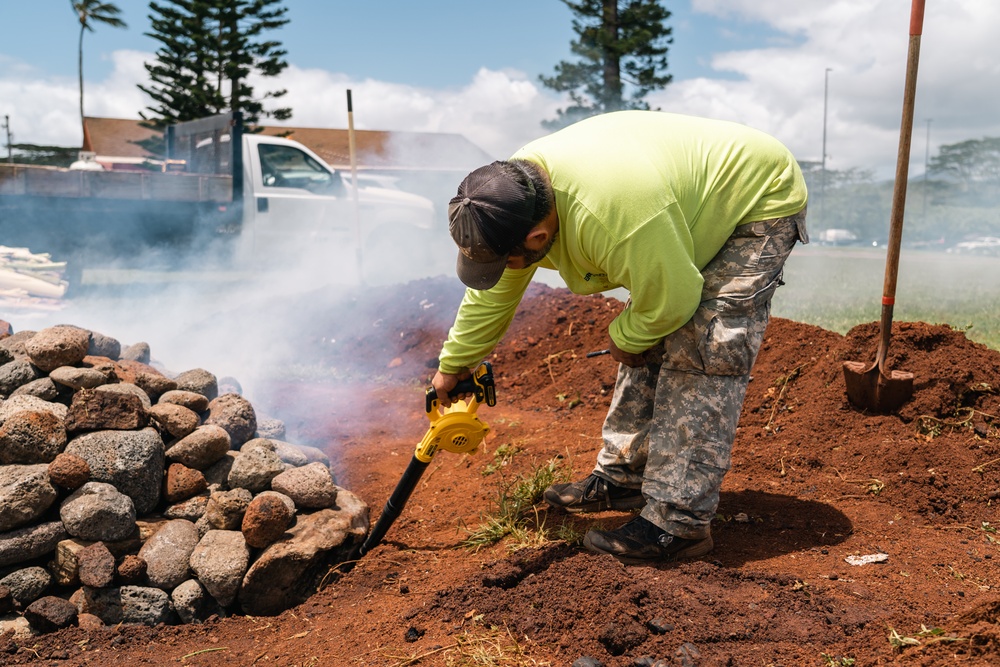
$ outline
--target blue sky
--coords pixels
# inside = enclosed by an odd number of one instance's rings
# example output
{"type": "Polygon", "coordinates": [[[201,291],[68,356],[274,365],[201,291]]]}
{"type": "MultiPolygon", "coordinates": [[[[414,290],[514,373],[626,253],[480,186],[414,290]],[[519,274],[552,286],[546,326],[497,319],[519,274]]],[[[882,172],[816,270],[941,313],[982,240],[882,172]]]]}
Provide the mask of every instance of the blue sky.
{"type": "MultiPolygon", "coordinates": [[[[571,13],[559,0],[507,0],[500,2],[446,0],[288,1],[290,24],[275,34],[288,51],[289,66],[278,82],[257,84],[259,91],[284,86],[295,114],[290,124],[319,127],[346,127],[345,89],[353,89],[356,127],[370,129],[458,132],[500,158],[544,132],[540,124],[566,102],[540,85],[538,74],[551,74],[557,61],[570,57],[571,13]]],[[[666,0],[675,39],[668,56],[674,83],[648,98],[654,108],[738,121],[774,134],[804,160],[821,158],[825,71],[830,67],[827,164],[833,169],[866,168],[889,177],[895,164],[909,23],[910,0],[666,0]]],[[[921,52],[912,169],[922,171],[925,147],[1000,134],[1000,60],[995,37],[1000,31],[1000,3],[995,0],[929,0],[921,52]],[[923,129],[933,118],[929,143],[923,129]]],[[[0,3],[5,30],[0,45],[0,115],[9,115],[16,142],[78,145],[81,133],[76,112],[76,57],[78,25],[67,0],[5,1],[0,3]]],[[[118,0],[129,29],[101,27],[84,37],[87,115],[135,118],[149,101],[135,88],[147,76],[142,66],[158,45],[142,34],[149,28],[147,1],[118,0]]]]}
{"type": "MultiPolygon", "coordinates": [[[[570,9],[557,0],[513,0],[486,2],[471,0],[368,0],[364,2],[335,0],[289,0],[286,4],[290,23],[274,34],[289,52],[288,59],[301,67],[348,70],[357,77],[398,81],[420,86],[447,86],[465,84],[481,66],[496,69],[511,67],[530,72],[550,74],[554,63],[570,56],[569,44],[573,37],[570,9]]],[[[44,32],[16,29],[4,33],[0,53],[13,56],[53,75],[75,76],[77,65],[78,24],[67,0],[42,0],[38,2],[3,2],[4,24],[17,27],[46,24],[44,32]]],[[[670,69],[676,78],[688,78],[708,73],[707,60],[713,51],[782,38],[764,23],[693,12],[689,0],[668,3],[676,39],[669,53],[670,69]]],[[[142,33],[149,31],[149,2],[144,0],[116,0],[128,29],[101,27],[84,37],[86,78],[106,78],[113,66],[107,55],[118,48],[152,52],[159,44],[142,33]]]]}

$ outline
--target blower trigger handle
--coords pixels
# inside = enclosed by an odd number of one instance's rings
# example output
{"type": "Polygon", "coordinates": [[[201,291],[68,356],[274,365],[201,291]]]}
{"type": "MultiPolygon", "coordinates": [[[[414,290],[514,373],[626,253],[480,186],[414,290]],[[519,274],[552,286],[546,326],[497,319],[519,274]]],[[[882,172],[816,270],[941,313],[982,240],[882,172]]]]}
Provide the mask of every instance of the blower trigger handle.
{"type": "MultiPolygon", "coordinates": [[[[472,376],[459,382],[449,393],[449,397],[454,399],[463,394],[472,393],[477,401],[492,407],[496,405],[496,398],[495,385],[490,362],[483,362],[476,370],[472,376]]],[[[426,412],[430,413],[434,407],[433,403],[438,399],[435,388],[429,387],[426,393],[426,412]]]]}

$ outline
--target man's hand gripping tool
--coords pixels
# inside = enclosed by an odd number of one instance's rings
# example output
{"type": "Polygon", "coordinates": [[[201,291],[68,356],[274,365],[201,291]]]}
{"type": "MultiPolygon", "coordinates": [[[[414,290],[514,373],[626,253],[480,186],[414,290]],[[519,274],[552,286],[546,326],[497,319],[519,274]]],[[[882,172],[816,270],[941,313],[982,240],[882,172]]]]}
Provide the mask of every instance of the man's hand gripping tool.
{"type": "Polygon", "coordinates": [[[457,399],[443,414],[439,410],[439,400],[433,387],[426,389],[426,412],[430,425],[422,440],[416,447],[413,457],[385,506],[379,519],[364,542],[353,550],[348,560],[356,561],[378,545],[402,510],[428,464],[440,449],[456,453],[470,453],[475,451],[482,442],[489,429],[488,425],[481,421],[476,414],[480,404],[496,405],[495,385],[490,362],[483,362],[469,378],[460,382],[448,395],[453,398],[465,394],[473,394],[472,400],[468,403],[457,399]]]}

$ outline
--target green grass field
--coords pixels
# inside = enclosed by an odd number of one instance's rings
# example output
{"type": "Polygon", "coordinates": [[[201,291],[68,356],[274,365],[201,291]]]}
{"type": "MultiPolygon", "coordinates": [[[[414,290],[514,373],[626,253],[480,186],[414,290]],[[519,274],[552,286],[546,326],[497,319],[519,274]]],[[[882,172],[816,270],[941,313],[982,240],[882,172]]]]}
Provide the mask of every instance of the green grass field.
{"type": "MultiPolygon", "coordinates": [[[[904,248],[901,253],[893,321],[921,321],[934,324],[948,324],[957,329],[965,330],[969,338],[1000,351],[1000,258],[913,251],[904,248]]],[[[772,306],[772,315],[812,324],[841,333],[860,323],[877,321],[880,317],[886,255],[884,250],[871,248],[823,247],[811,244],[796,247],[786,264],[784,280],[786,284],[775,293],[772,306]]]]}

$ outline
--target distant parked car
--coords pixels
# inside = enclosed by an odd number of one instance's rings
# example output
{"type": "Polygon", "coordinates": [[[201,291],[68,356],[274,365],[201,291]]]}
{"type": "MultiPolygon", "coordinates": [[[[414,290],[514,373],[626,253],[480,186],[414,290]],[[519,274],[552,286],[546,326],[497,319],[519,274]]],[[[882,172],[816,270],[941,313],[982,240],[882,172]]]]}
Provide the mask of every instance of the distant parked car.
{"type": "Polygon", "coordinates": [[[853,232],[847,229],[832,228],[832,229],[821,230],[817,235],[816,239],[820,245],[853,245],[859,242],[858,236],[853,232]]]}
{"type": "Polygon", "coordinates": [[[956,244],[952,247],[946,250],[947,253],[960,254],[972,254],[981,255],[1000,256],[1000,237],[988,236],[981,236],[965,241],[956,244]]]}

